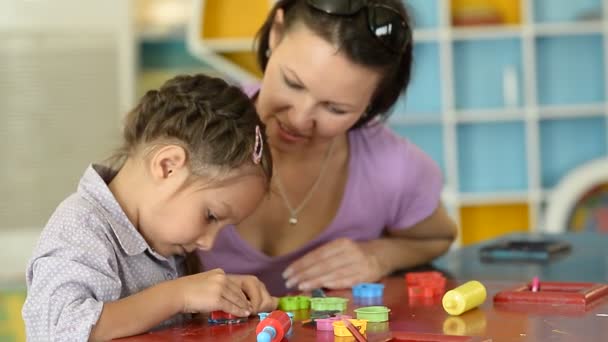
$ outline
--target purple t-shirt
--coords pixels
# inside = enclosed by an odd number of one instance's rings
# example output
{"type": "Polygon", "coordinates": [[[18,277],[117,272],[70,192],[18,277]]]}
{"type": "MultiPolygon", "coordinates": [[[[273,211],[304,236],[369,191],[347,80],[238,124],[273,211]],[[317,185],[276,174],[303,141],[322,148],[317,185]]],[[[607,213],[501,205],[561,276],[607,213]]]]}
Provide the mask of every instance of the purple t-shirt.
{"type": "Polygon", "coordinates": [[[348,135],[350,152],[349,157],[348,176],[341,204],[334,219],[322,233],[299,249],[285,255],[271,257],[254,248],[241,238],[234,226],[229,226],[221,230],[211,251],[199,253],[204,269],[223,268],[227,273],[256,275],[264,282],[271,294],[279,296],[288,292],[281,274],[291,263],[308,252],[332,240],[345,237],[358,241],[365,241],[379,238],[385,229],[407,229],[431,215],[438,206],[442,187],[442,174],[436,163],[420,149],[406,139],[398,136],[385,126],[379,124],[350,131],[348,135]]]}

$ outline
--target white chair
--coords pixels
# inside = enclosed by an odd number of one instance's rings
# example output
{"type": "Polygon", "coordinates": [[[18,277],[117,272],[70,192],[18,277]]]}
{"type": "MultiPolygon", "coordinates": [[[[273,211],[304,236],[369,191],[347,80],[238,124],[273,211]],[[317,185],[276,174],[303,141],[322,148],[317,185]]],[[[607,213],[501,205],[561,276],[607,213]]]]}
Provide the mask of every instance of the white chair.
{"type": "MultiPolygon", "coordinates": [[[[549,199],[547,208],[545,213],[544,232],[553,233],[561,233],[572,229],[572,219],[576,209],[583,199],[590,195],[590,191],[598,191],[599,186],[599,193],[593,193],[594,198],[603,195],[608,199],[608,187],[604,188],[602,185],[608,184],[608,158],[602,158],[587,163],[580,166],[569,173],[562,179],[552,192],[549,199]]],[[[592,214],[591,208],[587,214],[592,214]]]]}

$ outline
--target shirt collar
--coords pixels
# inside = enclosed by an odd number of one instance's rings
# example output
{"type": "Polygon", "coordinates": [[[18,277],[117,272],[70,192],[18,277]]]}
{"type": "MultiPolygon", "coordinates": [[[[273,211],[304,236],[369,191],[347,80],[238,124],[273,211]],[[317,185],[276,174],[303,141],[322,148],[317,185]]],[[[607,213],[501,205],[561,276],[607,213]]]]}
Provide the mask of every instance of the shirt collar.
{"type": "MultiPolygon", "coordinates": [[[[78,193],[91,202],[108,221],[122,248],[127,254],[131,256],[143,253],[147,249],[153,251],[143,237],[128,218],[118,202],[109,188],[108,185],[117,173],[117,171],[101,165],[91,164],[86,170],[80,181],[78,188],[78,193]]],[[[156,253],[151,254],[161,256],[156,253]]]]}

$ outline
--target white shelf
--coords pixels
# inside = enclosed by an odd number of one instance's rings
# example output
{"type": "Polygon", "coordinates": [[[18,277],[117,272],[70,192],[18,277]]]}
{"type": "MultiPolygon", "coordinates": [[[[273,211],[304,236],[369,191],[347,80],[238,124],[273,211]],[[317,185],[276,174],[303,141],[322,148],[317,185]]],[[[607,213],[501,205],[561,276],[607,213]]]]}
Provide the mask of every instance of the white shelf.
{"type": "Polygon", "coordinates": [[[564,36],[573,35],[596,34],[602,34],[604,26],[602,21],[579,21],[581,22],[563,23],[550,23],[534,24],[533,28],[536,35],[539,36],[564,36]]]}
{"type": "Polygon", "coordinates": [[[570,118],[592,117],[601,116],[605,115],[606,111],[606,103],[599,103],[597,104],[579,105],[557,106],[543,106],[538,109],[539,114],[539,118],[543,119],[570,118]]]}
{"type": "Polygon", "coordinates": [[[254,40],[247,38],[233,38],[231,39],[227,38],[225,39],[206,39],[206,46],[212,50],[216,52],[222,53],[231,52],[251,52],[254,47],[254,40]]]}
{"type": "Polygon", "coordinates": [[[520,25],[498,25],[494,26],[466,27],[458,27],[452,28],[452,38],[455,40],[469,40],[492,39],[520,38],[522,34],[522,29],[520,25]]]}
{"type": "MultiPolygon", "coordinates": [[[[495,122],[522,121],[527,119],[525,113],[528,109],[522,108],[517,109],[496,109],[478,110],[458,111],[454,112],[456,119],[446,119],[437,114],[421,115],[423,114],[393,114],[389,119],[389,124],[400,125],[412,125],[439,124],[451,122],[456,123],[472,123],[495,122]]],[[[604,115],[604,107],[601,105],[587,108],[579,107],[567,108],[569,107],[557,107],[554,109],[543,109],[548,111],[538,117],[543,118],[591,117],[604,115]]]]}
{"type": "Polygon", "coordinates": [[[456,121],[460,123],[492,122],[516,121],[525,119],[524,112],[524,108],[517,108],[513,109],[488,109],[478,110],[456,111],[456,121]]]}
{"type": "Polygon", "coordinates": [[[459,196],[461,205],[467,206],[486,205],[495,205],[504,204],[523,203],[528,202],[529,195],[527,191],[517,191],[513,192],[503,192],[481,193],[461,193],[459,196]]]}
{"type": "Polygon", "coordinates": [[[166,41],[172,39],[184,39],[185,35],[185,27],[166,27],[158,26],[160,27],[141,29],[137,30],[136,35],[137,39],[141,41],[150,42],[157,42],[166,41]]]}
{"type": "Polygon", "coordinates": [[[414,31],[414,42],[431,42],[438,41],[440,38],[440,33],[438,30],[432,29],[417,29],[415,30],[414,31]]]}

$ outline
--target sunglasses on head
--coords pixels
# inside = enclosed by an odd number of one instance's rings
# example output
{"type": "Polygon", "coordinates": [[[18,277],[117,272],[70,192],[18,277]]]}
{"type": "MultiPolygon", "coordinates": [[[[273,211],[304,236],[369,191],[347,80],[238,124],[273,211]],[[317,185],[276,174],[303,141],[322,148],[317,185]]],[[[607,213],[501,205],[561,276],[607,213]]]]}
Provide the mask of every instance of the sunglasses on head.
{"type": "Polygon", "coordinates": [[[391,52],[399,54],[404,50],[410,39],[409,32],[405,20],[401,14],[395,9],[385,5],[371,2],[367,0],[307,0],[307,4],[312,8],[330,15],[343,16],[350,16],[355,14],[362,10],[367,10],[367,17],[368,27],[373,36],[381,42],[391,52]]]}

